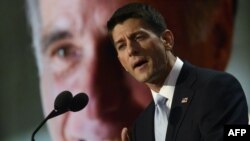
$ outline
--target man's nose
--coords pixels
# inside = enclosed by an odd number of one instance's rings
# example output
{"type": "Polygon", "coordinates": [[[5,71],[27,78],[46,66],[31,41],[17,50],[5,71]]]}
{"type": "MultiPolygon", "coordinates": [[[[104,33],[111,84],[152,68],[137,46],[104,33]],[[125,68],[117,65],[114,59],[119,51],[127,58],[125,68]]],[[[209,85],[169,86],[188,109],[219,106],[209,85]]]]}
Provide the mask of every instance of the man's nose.
{"type": "Polygon", "coordinates": [[[127,41],[127,52],[129,56],[137,55],[138,53],[138,43],[137,43],[134,41],[127,41]]]}

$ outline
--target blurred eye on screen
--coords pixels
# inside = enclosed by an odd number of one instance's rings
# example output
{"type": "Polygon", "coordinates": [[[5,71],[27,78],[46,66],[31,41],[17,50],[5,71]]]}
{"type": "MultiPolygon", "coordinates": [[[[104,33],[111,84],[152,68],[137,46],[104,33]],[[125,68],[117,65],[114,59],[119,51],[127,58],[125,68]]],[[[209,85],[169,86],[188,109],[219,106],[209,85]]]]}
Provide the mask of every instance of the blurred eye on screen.
{"type": "Polygon", "coordinates": [[[52,57],[56,57],[65,61],[70,61],[70,59],[77,59],[74,57],[78,57],[78,55],[80,55],[77,48],[70,44],[65,44],[60,46],[54,49],[56,50],[53,50],[52,55],[52,57]]]}
{"type": "Polygon", "coordinates": [[[71,68],[79,62],[81,58],[81,48],[70,41],[59,41],[57,42],[52,44],[48,46],[48,50],[47,51],[49,59],[49,63],[54,67],[61,68],[57,70],[67,71],[66,70],[71,68]]]}

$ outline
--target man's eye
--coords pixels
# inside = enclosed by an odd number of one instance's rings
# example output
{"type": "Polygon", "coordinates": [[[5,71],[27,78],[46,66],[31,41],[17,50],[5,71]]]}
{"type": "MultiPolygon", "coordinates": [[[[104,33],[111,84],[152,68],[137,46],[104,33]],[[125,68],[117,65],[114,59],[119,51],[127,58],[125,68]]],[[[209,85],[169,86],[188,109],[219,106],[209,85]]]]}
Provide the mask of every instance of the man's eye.
{"type": "Polygon", "coordinates": [[[82,48],[79,46],[78,46],[73,42],[69,40],[62,40],[64,41],[59,41],[49,45],[46,49],[44,53],[46,54],[44,54],[48,60],[48,64],[47,64],[55,74],[60,75],[66,75],[70,70],[74,70],[76,66],[78,66],[80,61],[82,60],[82,48]]]}
{"type": "Polygon", "coordinates": [[[148,36],[149,35],[145,33],[141,33],[141,32],[137,34],[136,34],[134,38],[135,41],[140,41],[145,40],[148,36]]]}
{"type": "Polygon", "coordinates": [[[125,45],[124,44],[120,44],[118,45],[117,46],[117,50],[121,50],[125,48],[125,45]]]}
{"type": "Polygon", "coordinates": [[[52,52],[52,57],[57,57],[61,59],[72,59],[79,56],[81,53],[81,51],[79,50],[80,49],[70,44],[64,44],[66,45],[61,45],[57,47],[56,46],[52,52]]]}
{"type": "Polygon", "coordinates": [[[73,49],[70,49],[72,48],[68,46],[64,46],[59,48],[55,51],[55,55],[61,58],[66,58],[71,56],[75,54],[73,49]]]}
{"type": "Polygon", "coordinates": [[[137,35],[135,38],[136,41],[139,41],[144,39],[144,36],[142,35],[137,35]]]}
{"type": "Polygon", "coordinates": [[[65,49],[61,48],[57,51],[57,55],[60,57],[64,57],[66,53],[65,54],[65,49]]]}

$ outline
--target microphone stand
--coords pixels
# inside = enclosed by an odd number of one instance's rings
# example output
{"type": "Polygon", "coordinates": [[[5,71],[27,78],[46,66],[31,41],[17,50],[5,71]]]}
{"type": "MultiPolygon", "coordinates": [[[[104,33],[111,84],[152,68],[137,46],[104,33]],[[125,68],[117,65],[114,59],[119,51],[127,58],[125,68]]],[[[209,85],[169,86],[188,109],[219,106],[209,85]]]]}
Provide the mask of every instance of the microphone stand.
{"type": "Polygon", "coordinates": [[[35,135],[39,130],[46,122],[47,120],[62,114],[66,112],[71,111],[76,112],[82,109],[87,105],[88,101],[88,96],[84,93],[80,93],[74,96],[74,99],[69,91],[64,91],[58,95],[55,101],[54,110],[52,110],[50,114],[45,118],[35,130],[32,134],[31,139],[31,141],[35,141],[35,135]]]}
{"type": "Polygon", "coordinates": [[[31,141],[35,141],[35,135],[39,130],[46,122],[47,120],[59,115],[67,111],[68,110],[60,110],[62,111],[56,110],[54,109],[40,124],[35,130],[32,134],[31,141]]]}

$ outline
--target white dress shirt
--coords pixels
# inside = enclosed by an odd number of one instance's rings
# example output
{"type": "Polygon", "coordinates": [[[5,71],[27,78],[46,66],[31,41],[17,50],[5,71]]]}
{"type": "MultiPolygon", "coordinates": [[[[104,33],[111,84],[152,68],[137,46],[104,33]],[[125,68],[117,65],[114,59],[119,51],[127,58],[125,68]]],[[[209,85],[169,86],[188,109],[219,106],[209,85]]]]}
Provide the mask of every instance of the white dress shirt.
{"type": "MultiPolygon", "coordinates": [[[[176,82],[177,80],[183,65],[183,61],[181,61],[177,56],[177,58],[173,67],[169,74],[165,80],[165,81],[159,92],[159,94],[167,98],[168,99],[166,103],[167,108],[169,109],[168,113],[167,114],[169,119],[169,112],[171,108],[172,101],[175,88],[176,82]]],[[[158,93],[152,90],[151,91],[152,95],[155,102],[156,96],[158,93]]]]}

